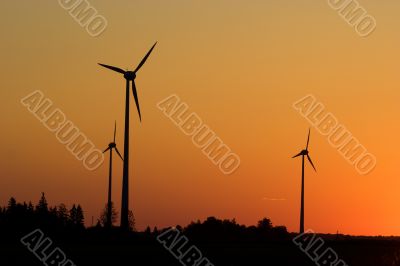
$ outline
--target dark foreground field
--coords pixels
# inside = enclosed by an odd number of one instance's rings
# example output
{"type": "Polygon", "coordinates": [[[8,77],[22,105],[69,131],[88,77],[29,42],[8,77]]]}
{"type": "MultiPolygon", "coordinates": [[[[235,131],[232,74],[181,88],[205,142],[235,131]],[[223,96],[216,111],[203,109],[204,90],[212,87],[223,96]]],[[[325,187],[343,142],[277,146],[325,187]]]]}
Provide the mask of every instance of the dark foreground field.
{"type": "MultiPolygon", "coordinates": [[[[118,232],[111,233],[90,231],[60,237],[60,235],[43,232],[52,240],[54,245],[59,247],[76,265],[108,265],[112,266],[125,265],[156,265],[163,266],[184,265],[158,242],[153,234],[139,233],[131,233],[127,235],[123,235],[118,232]]],[[[290,239],[295,235],[290,235],[289,239],[281,240],[255,241],[218,241],[212,242],[205,240],[198,241],[190,239],[191,243],[197,246],[205,256],[216,266],[243,266],[262,265],[279,266],[283,265],[288,266],[317,265],[296,246],[290,239]]],[[[350,266],[389,266],[400,265],[400,240],[392,238],[360,238],[328,236],[323,236],[326,246],[331,248],[337,252],[338,256],[350,266]]],[[[10,266],[17,265],[45,265],[21,243],[20,238],[24,235],[20,232],[16,234],[6,234],[1,238],[0,255],[0,265],[10,266]]]]}
{"type": "Polygon", "coordinates": [[[74,205],[69,211],[64,204],[49,208],[44,193],[36,206],[31,203],[17,203],[14,197],[10,199],[7,207],[0,208],[0,266],[12,266],[16,265],[27,266],[42,265],[73,266],[98,265],[117,266],[121,265],[166,266],[180,265],[189,266],[262,266],[305,266],[309,265],[354,266],[400,266],[400,238],[364,237],[357,237],[338,235],[321,235],[307,234],[299,238],[297,234],[289,233],[285,226],[274,226],[268,218],[261,219],[256,225],[248,226],[238,224],[235,219],[229,220],[210,217],[203,221],[193,222],[184,227],[168,228],[160,230],[147,228],[144,232],[134,232],[134,218],[130,224],[130,230],[116,227],[109,228],[101,216],[96,226],[87,229],[84,224],[84,212],[80,205],[74,205]],[[183,263],[182,258],[197,252],[197,257],[191,262],[183,263]],[[301,247],[312,251],[319,260],[315,262],[307,254],[302,251],[301,247]],[[333,253],[338,263],[327,263],[326,256],[333,253]],[[173,255],[174,249],[178,259],[173,255]],[[55,255],[62,259],[55,259],[55,255]],[[322,248],[313,248],[321,246],[322,241],[322,248]],[[330,249],[330,253],[324,252],[330,249]]]}

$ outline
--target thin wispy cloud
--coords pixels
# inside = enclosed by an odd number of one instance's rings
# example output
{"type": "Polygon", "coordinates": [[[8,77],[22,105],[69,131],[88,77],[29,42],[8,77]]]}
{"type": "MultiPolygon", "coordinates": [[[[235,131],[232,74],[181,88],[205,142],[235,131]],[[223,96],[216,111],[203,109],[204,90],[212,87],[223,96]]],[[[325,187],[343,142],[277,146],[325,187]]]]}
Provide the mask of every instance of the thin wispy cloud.
{"type": "Polygon", "coordinates": [[[284,201],[287,199],[285,198],[273,198],[263,197],[262,201],[263,200],[268,201],[284,201]]]}

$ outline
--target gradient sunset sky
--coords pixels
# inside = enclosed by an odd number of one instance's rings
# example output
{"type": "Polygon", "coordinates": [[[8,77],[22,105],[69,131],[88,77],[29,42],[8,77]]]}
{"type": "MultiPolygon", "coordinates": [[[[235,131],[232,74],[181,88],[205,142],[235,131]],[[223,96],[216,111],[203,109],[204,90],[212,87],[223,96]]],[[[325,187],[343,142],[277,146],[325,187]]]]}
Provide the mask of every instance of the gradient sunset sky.
{"type": "MultiPolygon", "coordinates": [[[[304,148],[309,124],[291,105],[306,94],[313,94],[377,159],[376,169],[363,177],[315,129],[311,129],[310,153],[319,172],[315,173],[306,165],[306,227],[318,232],[375,235],[400,235],[399,104],[400,39],[398,14],[400,2],[395,0],[378,1],[360,0],[360,4],[377,20],[377,28],[370,36],[362,38],[325,1],[205,0],[200,1],[174,0],[168,1],[90,0],[91,4],[108,20],[108,27],[99,37],[92,37],[55,1],[6,0],[1,2],[0,15],[1,41],[0,88],[1,131],[2,147],[0,154],[0,205],[5,205],[12,195],[19,201],[38,201],[42,190],[51,205],[79,203],[83,206],[87,224],[91,224],[91,216],[97,219],[107,200],[108,154],[103,165],[95,171],[88,171],[19,101],[34,90],[40,90],[100,149],[105,149],[112,138],[114,121],[117,120],[117,144],[122,153],[125,99],[123,77],[96,65],[102,63],[133,69],[156,40],[157,46],[136,79],[143,120],[140,125],[135,108],[131,104],[130,205],[134,212],[139,230],[148,225],[162,227],[186,223],[211,216],[233,219],[245,224],[254,224],[263,217],[269,217],[275,225],[286,225],[290,231],[298,231],[300,202],[301,160],[290,158],[304,148]],[[193,143],[155,105],[171,94],[177,94],[242,160],[239,168],[233,175],[223,175],[193,143]]],[[[113,198],[119,213],[121,199],[122,163],[115,159],[113,198]]]]}

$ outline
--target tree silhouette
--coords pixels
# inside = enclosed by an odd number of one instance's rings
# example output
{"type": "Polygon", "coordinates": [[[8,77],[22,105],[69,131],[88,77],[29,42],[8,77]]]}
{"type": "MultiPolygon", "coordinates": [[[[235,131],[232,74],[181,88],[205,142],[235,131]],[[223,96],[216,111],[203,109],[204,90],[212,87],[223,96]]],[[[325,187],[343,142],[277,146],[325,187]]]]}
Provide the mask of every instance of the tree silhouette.
{"type": "Polygon", "coordinates": [[[159,233],[159,231],[156,225],[153,229],[153,233],[154,235],[158,235],[159,233]]]}
{"type": "Polygon", "coordinates": [[[8,202],[8,206],[7,209],[8,211],[12,211],[16,209],[15,208],[17,204],[16,199],[13,197],[11,197],[8,202]]]}
{"type": "Polygon", "coordinates": [[[74,203],[71,209],[70,208],[69,217],[69,223],[75,228],[80,229],[84,228],[84,216],[83,211],[80,205],[76,206],[74,203]]]}
{"type": "MultiPolygon", "coordinates": [[[[107,222],[108,212],[108,206],[106,203],[105,206],[102,212],[101,213],[99,220],[100,224],[104,227],[106,226],[108,221],[107,222]]],[[[118,214],[117,210],[115,209],[114,202],[111,202],[111,210],[112,208],[111,217],[111,225],[112,225],[117,222],[118,214]]]]}
{"type": "Polygon", "coordinates": [[[147,226],[147,227],[144,232],[146,235],[151,235],[151,230],[150,226],[147,226]]]}
{"type": "Polygon", "coordinates": [[[264,218],[258,222],[257,227],[259,229],[264,231],[268,231],[272,229],[272,223],[270,219],[264,218]]]}
{"type": "Polygon", "coordinates": [[[136,224],[135,220],[134,215],[131,209],[130,211],[129,209],[128,214],[128,227],[129,231],[133,231],[137,230],[135,228],[135,222],[136,224]]]}
{"type": "Polygon", "coordinates": [[[45,193],[43,192],[42,191],[42,195],[37,206],[36,207],[36,212],[40,215],[45,215],[47,214],[49,210],[48,209],[48,205],[47,201],[45,197],[45,193]]]}
{"type": "Polygon", "coordinates": [[[70,224],[75,225],[75,221],[77,220],[77,209],[75,204],[73,204],[73,205],[69,212],[69,220],[70,224]]]}
{"type": "Polygon", "coordinates": [[[80,228],[84,228],[84,215],[83,210],[79,204],[78,205],[76,211],[76,216],[75,225],[80,228]]]}
{"type": "Polygon", "coordinates": [[[63,226],[66,226],[69,220],[69,214],[67,208],[65,204],[61,203],[58,207],[57,216],[58,218],[61,222],[63,226]]]}

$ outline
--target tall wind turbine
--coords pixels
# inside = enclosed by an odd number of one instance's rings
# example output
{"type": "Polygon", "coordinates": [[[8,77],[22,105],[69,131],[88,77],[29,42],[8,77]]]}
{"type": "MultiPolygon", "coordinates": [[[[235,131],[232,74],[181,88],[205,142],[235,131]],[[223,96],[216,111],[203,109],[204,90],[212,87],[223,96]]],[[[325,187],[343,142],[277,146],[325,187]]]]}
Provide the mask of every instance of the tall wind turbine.
{"type": "Polygon", "coordinates": [[[139,64],[134,71],[125,71],[117,67],[107,65],[103,64],[98,64],[104,67],[124,75],[126,82],[126,95],[125,118],[124,145],[123,177],[122,193],[121,212],[121,228],[128,229],[129,225],[128,215],[129,211],[129,97],[130,99],[129,86],[131,80],[132,82],[132,88],[133,94],[138,112],[140,120],[141,122],[141,116],[138,98],[135,83],[136,74],[139,70],[144,64],[150,55],[154,48],[157,43],[157,41],[151,48],[139,64]]]}
{"type": "Polygon", "coordinates": [[[303,150],[298,154],[292,157],[293,158],[300,156],[302,156],[302,178],[301,197],[301,202],[300,221],[300,233],[304,233],[304,166],[305,162],[304,157],[307,156],[307,158],[314,170],[316,171],[316,170],[312,161],[309,155],[308,146],[309,146],[310,134],[310,129],[309,129],[307,141],[306,148],[303,150]]]}
{"type": "Polygon", "coordinates": [[[117,148],[115,141],[116,135],[116,123],[115,121],[114,133],[114,137],[113,142],[109,143],[108,148],[103,151],[103,153],[110,151],[109,171],[109,177],[108,194],[107,213],[107,225],[106,225],[109,229],[112,225],[112,202],[111,198],[112,188],[112,152],[114,148],[118,155],[122,160],[123,160],[121,155],[117,148]]]}

